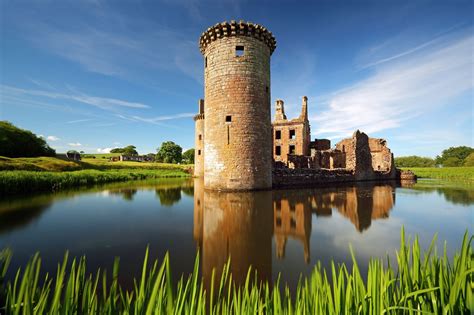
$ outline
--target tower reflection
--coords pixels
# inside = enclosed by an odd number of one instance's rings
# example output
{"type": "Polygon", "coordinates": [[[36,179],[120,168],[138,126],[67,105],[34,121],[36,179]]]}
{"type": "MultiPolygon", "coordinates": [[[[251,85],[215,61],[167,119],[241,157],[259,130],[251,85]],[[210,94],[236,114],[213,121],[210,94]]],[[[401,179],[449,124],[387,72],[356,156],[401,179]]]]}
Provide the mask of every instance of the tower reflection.
{"type": "Polygon", "coordinates": [[[224,192],[204,191],[202,180],[196,179],[194,193],[194,237],[201,251],[201,267],[204,278],[210,279],[214,267],[218,276],[229,256],[232,260],[231,267],[234,280],[239,283],[245,280],[250,265],[257,269],[261,280],[270,279],[272,271],[272,235],[275,241],[275,254],[278,259],[284,259],[288,239],[293,239],[302,245],[303,257],[306,263],[310,262],[311,252],[310,239],[314,221],[322,217],[331,217],[334,210],[351,222],[358,232],[362,233],[370,227],[373,220],[387,218],[395,203],[395,187],[391,185],[366,184],[347,187],[325,188],[298,190],[283,190],[252,192],[224,192]]]}
{"type": "Polygon", "coordinates": [[[204,191],[202,180],[195,179],[195,191],[194,236],[200,248],[201,260],[201,269],[205,284],[209,287],[212,271],[215,267],[216,279],[220,279],[222,268],[230,256],[231,260],[230,270],[232,274],[233,281],[237,284],[245,282],[249,266],[258,271],[258,280],[270,280],[272,273],[272,240],[273,228],[271,224],[273,220],[272,201],[272,191],[248,192],[228,192],[204,191]]]}

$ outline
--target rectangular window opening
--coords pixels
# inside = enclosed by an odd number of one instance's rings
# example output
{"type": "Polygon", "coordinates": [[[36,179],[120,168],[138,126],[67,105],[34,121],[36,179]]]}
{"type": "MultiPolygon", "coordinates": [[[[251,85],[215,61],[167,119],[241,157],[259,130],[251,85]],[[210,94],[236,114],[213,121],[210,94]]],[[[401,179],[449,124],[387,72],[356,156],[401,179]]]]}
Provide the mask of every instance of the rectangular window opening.
{"type": "Polygon", "coordinates": [[[296,139],[296,133],[295,129],[291,129],[289,132],[289,138],[292,139],[296,139]]]}
{"type": "Polygon", "coordinates": [[[276,130],[275,133],[275,139],[279,140],[280,138],[281,140],[281,130],[276,130]]]}
{"type": "Polygon", "coordinates": [[[295,219],[291,218],[290,223],[290,225],[292,229],[296,229],[296,223],[295,219]]]}
{"type": "Polygon", "coordinates": [[[276,218],[276,224],[279,228],[280,226],[281,228],[282,222],[281,218],[276,218]]]}
{"type": "Polygon", "coordinates": [[[236,57],[239,57],[244,55],[244,46],[236,46],[236,57]]]}
{"type": "Polygon", "coordinates": [[[207,68],[207,57],[205,57],[205,68],[207,68]]]}
{"type": "Polygon", "coordinates": [[[225,119],[226,122],[232,122],[232,118],[231,115],[227,115],[225,119]]]}
{"type": "Polygon", "coordinates": [[[265,88],[266,93],[270,92],[269,91],[269,87],[267,85],[265,88]]]}
{"type": "Polygon", "coordinates": [[[275,149],[275,154],[278,156],[282,155],[281,154],[281,146],[276,146],[275,149]]]}
{"type": "Polygon", "coordinates": [[[199,140],[202,140],[202,136],[203,135],[199,134],[199,140]]]}
{"type": "Polygon", "coordinates": [[[289,148],[289,154],[295,154],[295,145],[290,145],[289,148]]]}
{"type": "Polygon", "coordinates": [[[198,155],[201,155],[201,150],[198,150],[198,155]]]}

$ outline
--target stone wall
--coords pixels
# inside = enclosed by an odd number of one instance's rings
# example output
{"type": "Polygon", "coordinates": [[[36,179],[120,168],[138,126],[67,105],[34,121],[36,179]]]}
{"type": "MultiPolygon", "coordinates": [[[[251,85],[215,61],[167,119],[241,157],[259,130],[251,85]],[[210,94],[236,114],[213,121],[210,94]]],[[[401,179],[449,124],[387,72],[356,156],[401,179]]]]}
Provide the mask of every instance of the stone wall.
{"type": "Polygon", "coordinates": [[[284,103],[281,99],[276,101],[276,108],[275,119],[272,123],[273,143],[273,160],[288,163],[290,154],[295,155],[308,156],[310,153],[310,128],[307,113],[307,97],[303,97],[302,102],[302,110],[300,116],[291,120],[287,120],[284,110],[284,103]]]}
{"type": "Polygon", "coordinates": [[[315,139],[315,140],[310,142],[310,149],[321,150],[330,150],[331,148],[331,141],[328,139],[315,139]]]}
{"type": "Polygon", "coordinates": [[[194,177],[204,177],[204,100],[200,99],[198,104],[199,108],[198,114],[194,117],[195,125],[195,152],[194,173],[194,177]]]}
{"type": "Polygon", "coordinates": [[[201,38],[201,50],[204,56],[205,70],[205,109],[204,132],[205,136],[204,149],[204,180],[206,188],[221,190],[239,190],[271,188],[271,179],[272,157],[272,145],[270,103],[270,56],[275,46],[270,39],[271,33],[250,23],[245,24],[223,23],[208,30],[201,38]]]}

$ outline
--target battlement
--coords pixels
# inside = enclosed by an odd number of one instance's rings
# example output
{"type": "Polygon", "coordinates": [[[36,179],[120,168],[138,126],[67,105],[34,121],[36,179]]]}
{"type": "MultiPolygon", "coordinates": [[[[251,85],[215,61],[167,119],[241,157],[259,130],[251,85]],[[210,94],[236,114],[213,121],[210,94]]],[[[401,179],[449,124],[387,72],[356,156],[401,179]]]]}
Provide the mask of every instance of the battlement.
{"type": "Polygon", "coordinates": [[[245,22],[241,20],[240,22],[232,21],[229,23],[226,21],[215,25],[209,28],[204,32],[202,34],[200,38],[200,50],[203,55],[206,49],[206,48],[211,42],[223,37],[240,36],[248,36],[253,37],[262,41],[270,48],[270,54],[272,54],[276,47],[276,42],[275,38],[271,32],[261,25],[250,22],[245,22]]]}
{"type": "Polygon", "coordinates": [[[193,117],[194,121],[201,120],[205,119],[204,118],[204,114],[203,113],[201,114],[197,114],[193,117]]]}

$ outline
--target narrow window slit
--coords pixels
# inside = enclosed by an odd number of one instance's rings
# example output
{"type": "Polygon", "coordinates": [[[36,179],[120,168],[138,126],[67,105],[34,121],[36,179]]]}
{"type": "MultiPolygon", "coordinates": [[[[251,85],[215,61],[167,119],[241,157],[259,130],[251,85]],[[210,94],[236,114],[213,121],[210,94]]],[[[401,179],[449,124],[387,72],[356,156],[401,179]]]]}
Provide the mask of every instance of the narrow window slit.
{"type": "Polygon", "coordinates": [[[236,57],[239,57],[244,55],[244,46],[236,46],[236,57]]]}

